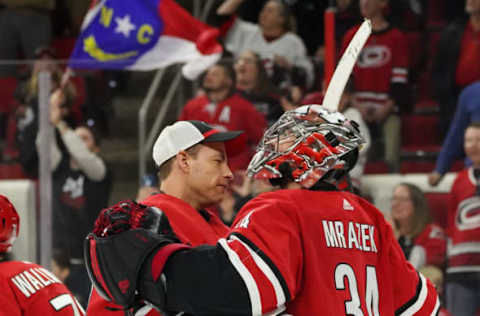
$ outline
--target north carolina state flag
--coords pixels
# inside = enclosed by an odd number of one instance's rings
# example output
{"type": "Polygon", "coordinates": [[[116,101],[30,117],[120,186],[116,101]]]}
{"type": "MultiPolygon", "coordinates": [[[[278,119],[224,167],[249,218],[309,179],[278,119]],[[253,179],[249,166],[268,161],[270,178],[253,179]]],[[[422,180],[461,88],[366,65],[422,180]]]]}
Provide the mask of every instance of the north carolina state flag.
{"type": "Polygon", "coordinates": [[[82,31],[77,41],[69,62],[70,68],[95,69],[149,70],[161,68],[176,63],[184,63],[183,73],[186,78],[193,79],[219,59],[222,52],[222,46],[217,42],[218,30],[209,26],[194,18],[184,9],[172,0],[102,0],[95,3],[87,13],[82,26],[82,31]]]}

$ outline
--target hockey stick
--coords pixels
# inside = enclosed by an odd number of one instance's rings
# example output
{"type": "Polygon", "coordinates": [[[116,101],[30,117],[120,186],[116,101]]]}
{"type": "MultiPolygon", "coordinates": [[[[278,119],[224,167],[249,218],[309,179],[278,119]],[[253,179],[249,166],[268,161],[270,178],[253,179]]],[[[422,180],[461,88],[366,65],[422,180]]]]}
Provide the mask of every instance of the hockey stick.
{"type": "Polygon", "coordinates": [[[323,100],[323,106],[329,110],[333,111],[337,111],[339,102],[344,89],[347,82],[358,57],[372,30],[371,23],[367,18],[362,24],[355,34],[344,53],[339,62],[330,81],[323,100]]]}

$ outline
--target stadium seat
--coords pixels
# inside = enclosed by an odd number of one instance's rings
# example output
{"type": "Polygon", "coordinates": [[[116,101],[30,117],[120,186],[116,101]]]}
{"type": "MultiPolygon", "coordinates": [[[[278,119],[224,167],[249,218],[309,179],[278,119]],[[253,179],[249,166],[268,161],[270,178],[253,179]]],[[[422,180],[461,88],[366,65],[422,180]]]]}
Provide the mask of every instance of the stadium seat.
{"type": "Polygon", "coordinates": [[[418,114],[435,113],[439,111],[438,106],[438,102],[429,97],[429,92],[424,91],[424,93],[415,104],[415,113],[418,114]]]}
{"type": "Polygon", "coordinates": [[[402,150],[431,150],[440,145],[439,143],[438,128],[438,116],[434,115],[428,115],[414,114],[412,115],[406,115],[402,117],[402,150]]]}
{"type": "Polygon", "coordinates": [[[368,161],[365,166],[364,173],[365,174],[382,174],[389,173],[389,168],[385,161],[368,161]]]}
{"type": "Polygon", "coordinates": [[[401,161],[400,173],[404,174],[411,173],[428,173],[432,171],[433,170],[435,166],[435,162],[433,161],[401,161]]]}
{"type": "Polygon", "coordinates": [[[24,179],[28,177],[25,175],[21,166],[19,163],[3,163],[1,164],[0,165],[0,179],[4,180],[7,179],[24,179]]]}
{"type": "Polygon", "coordinates": [[[440,225],[441,227],[446,228],[447,222],[447,218],[448,206],[450,202],[450,193],[440,192],[425,192],[425,196],[427,199],[429,205],[430,213],[432,217],[434,222],[440,225]]]}
{"type": "MultiPolygon", "coordinates": [[[[418,160],[406,160],[401,162],[401,168],[400,172],[403,174],[412,173],[429,173],[433,171],[435,167],[435,160],[430,159],[426,160],[416,159],[418,160]]],[[[464,169],[464,165],[463,160],[457,160],[452,166],[449,171],[452,172],[457,172],[464,169]]]]}
{"type": "Polygon", "coordinates": [[[5,78],[0,78],[0,113],[8,113],[11,109],[12,104],[14,100],[14,93],[17,86],[17,79],[14,77],[3,77],[5,78]]]}

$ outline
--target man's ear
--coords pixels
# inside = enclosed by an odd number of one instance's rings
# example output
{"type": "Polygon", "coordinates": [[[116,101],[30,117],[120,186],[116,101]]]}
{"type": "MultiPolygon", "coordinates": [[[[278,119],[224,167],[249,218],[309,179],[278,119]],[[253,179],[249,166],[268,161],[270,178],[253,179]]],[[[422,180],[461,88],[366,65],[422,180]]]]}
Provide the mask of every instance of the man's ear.
{"type": "Polygon", "coordinates": [[[175,162],[178,166],[183,172],[188,172],[190,169],[190,157],[187,152],[182,150],[175,156],[175,162]]]}

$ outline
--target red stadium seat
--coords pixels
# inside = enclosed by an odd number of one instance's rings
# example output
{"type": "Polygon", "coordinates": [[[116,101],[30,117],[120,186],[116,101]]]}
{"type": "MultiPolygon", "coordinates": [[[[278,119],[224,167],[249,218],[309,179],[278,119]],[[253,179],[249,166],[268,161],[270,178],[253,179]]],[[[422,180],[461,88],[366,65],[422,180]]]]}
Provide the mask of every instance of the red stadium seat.
{"type": "Polygon", "coordinates": [[[427,199],[429,205],[430,213],[433,219],[433,221],[440,225],[441,227],[446,228],[447,222],[447,218],[448,206],[450,202],[450,193],[440,192],[425,192],[425,196],[427,199]]]}
{"type": "Polygon", "coordinates": [[[407,150],[415,150],[422,149],[426,150],[439,145],[438,127],[437,127],[439,118],[435,115],[422,115],[415,114],[411,115],[406,115],[402,117],[402,149],[407,150]]]}
{"type": "Polygon", "coordinates": [[[432,112],[434,112],[438,111],[438,102],[428,97],[428,92],[425,92],[425,95],[420,99],[416,102],[415,106],[416,112],[422,112],[428,110],[432,112]]]}
{"type": "Polygon", "coordinates": [[[5,78],[0,78],[0,113],[5,113],[10,112],[11,107],[14,100],[14,93],[17,86],[17,79],[14,77],[3,77],[5,78]]]}
{"type": "Polygon", "coordinates": [[[401,161],[400,173],[404,174],[409,173],[427,173],[432,172],[435,166],[435,162],[431,161],[401,161]]]}
{"type": "Polygon", "coordinates": [[[23,179],[27,178],[23,171],[22,167],[19,163],[15,163],[11,164],[3,163],[4,164],[0,164],[0,179],[4,180],[5,179],[23,179]]]}
{"type": "Polygon", "coordinates": [[[364,174],[382,174],[389,173],[389,168],[385,161],[368,161],[365,166],[364,174]]]}

